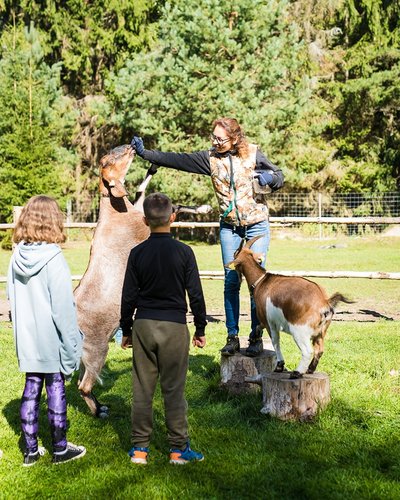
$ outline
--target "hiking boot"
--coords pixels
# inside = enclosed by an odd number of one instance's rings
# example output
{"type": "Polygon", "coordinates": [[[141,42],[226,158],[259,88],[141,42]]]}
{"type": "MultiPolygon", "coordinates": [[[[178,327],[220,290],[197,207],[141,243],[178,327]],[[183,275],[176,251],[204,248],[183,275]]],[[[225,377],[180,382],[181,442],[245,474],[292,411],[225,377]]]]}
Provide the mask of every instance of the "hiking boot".
{"type": "Polygon", "coordinates": [[[203,461],[204,457],[202,453],[196,452],[190,448],[189,443],[184,450],[174,449],[170,449],[170,464],[177,464],[184,465],[190,463],[190,462],[203,461]]]}
{"type": "Polygon", "coordinates": [[[246,347],[245,355],[249,357],[254,357],[260,355],[263,351],[263,343],[262,338],[249,338],[249,344],[247,348],[246,347]]]}
{"type": "Polygon", "coordinates": [[[149,448],[143,447],[133,447],[129,450],[128,454],[131,458],[131,463],[146,465],[147,463],[147,459],[149,451],[149,448]]]}
{"type": "Polygon", "coordinates": [[[35,453],[31,453],[25,452],[24,457],[23,463],[22,465],[26,467],[34,465],[46,452],[46,449],[42,447],[39,447],[37,451],[35,453]]]}
{"type": "Polygon", "coordinates": [[[228,336],[226,345],[220,350],[222,356],[233,356],[236,352],[240,352],[240,344],[239,337],[237,336],[228,336]]]}
{"type": "Polygon", "coordinates": [[[82,446],[77,446],[73,444],[68,442],[67,447],[63,452],[55,452],[53,455],[52,463],[59,464],[71,461],[83,457],[86,453],[86,448],[82,446]]]}

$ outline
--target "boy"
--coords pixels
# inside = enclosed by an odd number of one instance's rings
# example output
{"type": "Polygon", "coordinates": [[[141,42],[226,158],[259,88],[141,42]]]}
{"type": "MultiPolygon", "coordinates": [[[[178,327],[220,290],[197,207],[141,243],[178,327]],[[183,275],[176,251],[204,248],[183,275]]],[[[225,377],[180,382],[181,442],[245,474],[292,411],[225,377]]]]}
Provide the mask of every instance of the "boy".
{"type": "Polygon", "coordinates": [[[189,334],[186,322],[187,305],[186,296],[187,291],[196,329],[191,344],[201,348],[206,345],[205,334],[206,318],[205,303],[195,257],[190,247],[172,238],[169,227],[176,217],[170,200],[165,194],[155,193],[146,197],[144,204],[144,220],[151,232],[149,239],[132,249],[128,260],[122,293],[120,326],[123,332],[122,348],[133,346],[133,383],[132,436],[133,446],[129,453],[132,463],[146,465],[153,422],[152,401],[158,377],[160,381],[164,402],[166,423],[170,445],[170,464],[182,464],[204,460],[203,455],[190,449],[188,437],[187,406],[184,394],[189,355],[189,334]],[[131,318],[136,310],[135,321],[131,318]]]}

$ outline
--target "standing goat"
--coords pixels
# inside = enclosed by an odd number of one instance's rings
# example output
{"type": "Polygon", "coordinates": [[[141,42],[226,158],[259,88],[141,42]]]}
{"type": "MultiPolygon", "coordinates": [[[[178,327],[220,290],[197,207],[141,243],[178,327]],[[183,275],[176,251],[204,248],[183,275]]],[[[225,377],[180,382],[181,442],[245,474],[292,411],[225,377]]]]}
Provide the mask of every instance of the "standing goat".
{"type": "MultiPolygon", "coordinates": [[[[99,417],[107,417],[108,408],[97,401],[92,391],[104,365],[108,351],[108,344],[119,325],[121,297],[127,262],[131,249],[149,236],[149,228],[145,224],[143,218],[143,204],[146,188],[157,168],[150,166],[145,179],[139,187],[133,204],[129,201],[124,184],[125,177],[135,155],[135,150],[129,145],[124,145],[115,148],[100,160],[100,191],[101,195],[99,217],[92,242],[88,267],[74,293],[77,310],[79,328],[84,333],[83,352],[78,386],[82,396],[93,414],[99,417]]],[[[199,214],[208,213],[212,208],[206,205],[198,207],[187,207],[179,205],[174,208],[176,213],[185,212],[199,214]]]]}
{"type": "Polygon", "coordinates": [[[250,248],[259,236],[252,239],[245,244],[244,239],[235,254],[235,259],[228,266],[244,275],[250,290],[254,297],[258,318],[260,322],[259,329],[266,328],[269,334],[276,353],[277,361],[275,372],[283,372],[285,363],[280,347],[280,331],[284,331],[292,336],[301,352],[302,357],[296,370],[291,373],[290,378],[299,378],[305,373],[314,373],[324,350],[324,339],[334,313],[334,309],[338,302],[353,303],[338,292],[328,298],[325,291],[317,284],[305,278],[276,275],[266,272],[257,262],[258,257],[250,248]]]}
{"type": "Polygon", "coordinates": [[[133,247],[148,237],[150,229],[144,224],[142,208],[145,189],[151,178],[153,171],[149,170],[147,177],[140,187],[135,205],[128,200],[124,180],[136,152],[127,144],[114,149],[100,160],[100,191],[101,195],[99,217],[92,242],[88,267],[74,293],[77,309],[79,328],[84,334],[83,352],[78,386],[82,396],[93,414],[100,417],[108,416],[108,408],[100,404],[92,393],[92,389],[102,370],[108,351],[108,344],[119,324],[122,287],[128,256],[133,247]]]}

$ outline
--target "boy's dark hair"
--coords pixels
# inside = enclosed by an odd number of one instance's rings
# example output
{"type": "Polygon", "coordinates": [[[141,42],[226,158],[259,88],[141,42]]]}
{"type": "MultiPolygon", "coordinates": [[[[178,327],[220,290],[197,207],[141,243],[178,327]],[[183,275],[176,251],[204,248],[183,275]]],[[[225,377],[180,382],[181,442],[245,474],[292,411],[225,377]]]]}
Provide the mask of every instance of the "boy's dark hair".
{"type": "Polygon", "coordinates": [[[159,227],[168,224],[170,217],[173,211],[172,203],[168,196],[164,194],[160,193],[152,193],[145,198],[143,206],[145,216],[150,227],[159,227]]]}

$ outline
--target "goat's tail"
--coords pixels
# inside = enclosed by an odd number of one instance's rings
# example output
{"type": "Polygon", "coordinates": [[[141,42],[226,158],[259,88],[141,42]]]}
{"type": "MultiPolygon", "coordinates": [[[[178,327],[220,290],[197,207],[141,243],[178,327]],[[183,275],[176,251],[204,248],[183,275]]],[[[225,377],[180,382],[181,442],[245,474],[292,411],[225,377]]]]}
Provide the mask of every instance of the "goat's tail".
{"type": "Polygon", "coordinates": [[[339,302],[344,302],[348,304],[351,304],[355,302],[351,300],[350,300],[341,294],[337,292],[331,296],[328,300],[329,306],[333,311],[339,302]]]}
{"type": "Polygon", "coordinates": [[[181,213],[200,214],[207,214],[211,212],[213,208],[209,205],[192,206],[178,205],[174,205],[174,212],[177,214],[181,213]]]}

